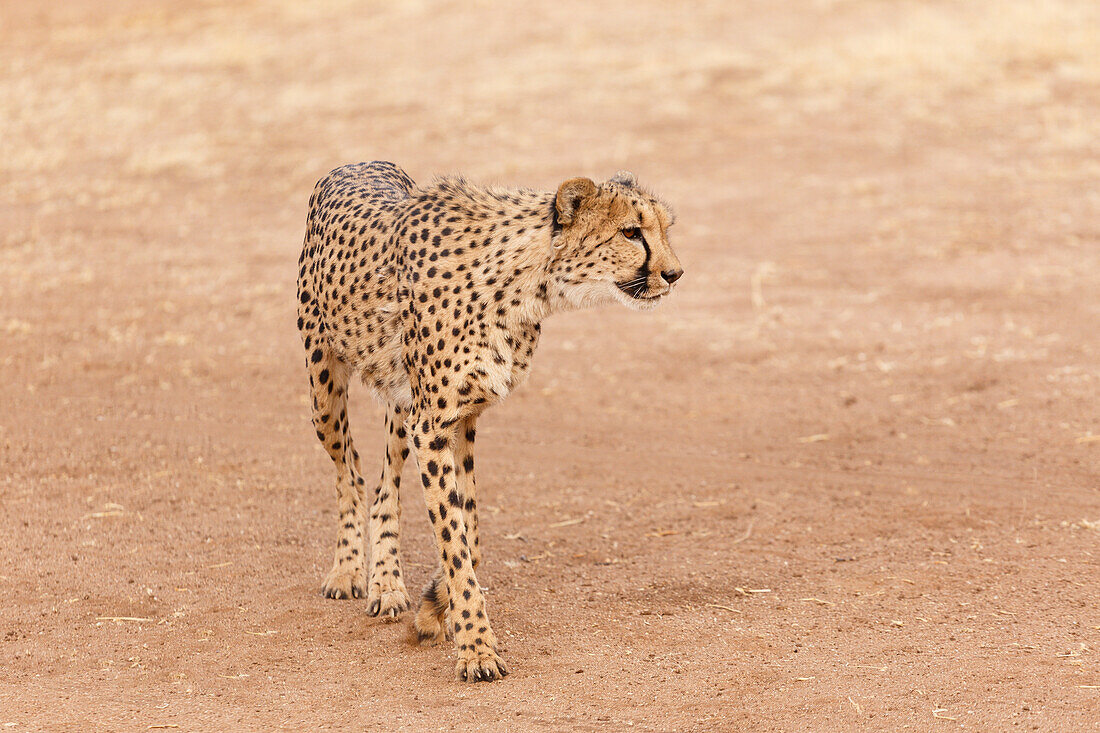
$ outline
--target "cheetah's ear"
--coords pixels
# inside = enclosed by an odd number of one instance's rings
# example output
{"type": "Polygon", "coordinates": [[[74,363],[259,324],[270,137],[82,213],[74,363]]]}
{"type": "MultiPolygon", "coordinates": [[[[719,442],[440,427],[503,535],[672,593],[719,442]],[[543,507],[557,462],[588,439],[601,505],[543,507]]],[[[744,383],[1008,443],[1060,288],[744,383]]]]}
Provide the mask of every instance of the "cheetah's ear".
{"type": "Polygon", "coordinates": [[[609,181],[609,183],[617,184],[624,187],[631,188],[636,187],[636,177],[631,171],[621,170],[614,175],[609,181]]]}
{"type": "Polygon", "coordinates": [[[573,222],[577,214],[597,192],[596,186],[592,180],[582,177],[578,177],[563,182],[556,193],[556,207],[559,222],[563,225],[568,225],[573,222]]]}

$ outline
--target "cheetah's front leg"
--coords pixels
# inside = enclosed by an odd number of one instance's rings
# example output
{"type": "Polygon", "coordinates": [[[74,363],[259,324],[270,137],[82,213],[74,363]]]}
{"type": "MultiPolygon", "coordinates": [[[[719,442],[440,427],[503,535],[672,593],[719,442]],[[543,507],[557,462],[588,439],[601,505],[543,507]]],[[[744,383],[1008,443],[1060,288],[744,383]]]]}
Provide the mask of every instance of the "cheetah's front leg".
{"type": "Polygon", "coordinates": [[[473,559],[464,516],[465,497],[460,493],[455,472],[455,426],[442,427],[437,417],[419,415],[414,420],[414,440],[429,516],[435,530],[442,567],[446,569],[448,603],[458,658],[456,673],[459,679],[470,682],[496,679],[507,674],[507,668],[497,652],[497,641],[487,617],[484,597],[474,572],[473,559]]]}
{"type": "MultiPolygon", "coordinates": [[[[474,570],[478,568],[481,558],[475,484],[473,446],[476,433],[476,416],[469,416],[456,424],[456,433],[454,450],[456,479],[459,492],[464,500],[463,512],[474,570]]],[[[414,624],[419,641],[425,644],[437,644],[452,636],[447,617],[449,598],[446,568],[440,564],[426,585],[422,594],[421,603],[414,624]]]]}

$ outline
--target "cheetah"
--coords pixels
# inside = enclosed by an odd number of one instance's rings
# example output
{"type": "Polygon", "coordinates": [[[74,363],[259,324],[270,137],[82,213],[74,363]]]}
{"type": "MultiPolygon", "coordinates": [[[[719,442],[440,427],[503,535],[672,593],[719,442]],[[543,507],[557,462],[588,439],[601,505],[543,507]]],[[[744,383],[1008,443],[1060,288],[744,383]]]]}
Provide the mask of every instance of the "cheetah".
{"type": "Polygon", "coordinates": [[[621,172],[600,185],[585,177],[568,179],[553,193],[476,186],[459,177],[445,177],[419,188],[396,164],[375,161],[338,167],[318,182],[311,197],[298,279],[298,326],[306,349],[315,433],[336,466],[339,519],[333,565],[321,588],[329,598],[366,598],[368,614],[392,620],[411,606],[400,562],[400,490],[402,466],[413,449],[439,554],[439,563],[423,591],[412,625],[420,643],[435,644],[452,637],[457,653],[456,677],[469,682],[499,679],[508,673],[487,615],[485,599],[475,574],[481,558],[473,453],[477,418],[525,381],[539,337],[541,320],[556,312],[617,302],[635,309],[652,309],[669,294],[684,272],[667,239],[673,216],[670,207],[638,185],[632,173],[621,172]],[[368,496],[347,414],[348,385],[355,375],[385,407],[386,451],[380,478],[368,496]]]}

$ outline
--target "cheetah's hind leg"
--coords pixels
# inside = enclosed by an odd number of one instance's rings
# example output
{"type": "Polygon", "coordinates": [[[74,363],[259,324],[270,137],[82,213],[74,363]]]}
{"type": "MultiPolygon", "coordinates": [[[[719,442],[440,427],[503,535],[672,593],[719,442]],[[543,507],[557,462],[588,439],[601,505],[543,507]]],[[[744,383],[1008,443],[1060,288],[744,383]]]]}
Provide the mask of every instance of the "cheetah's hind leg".
{"type": "Polygon", "coordinates": [[[370,508],[371,559],[367,614],[387,619],[395,618],[409,607],[411,602],[403,579],[400,564],[400,507],[399,494],[402,468],[409,452],[405,423],[406,413],[400,406],[390,405],[386,415],[387,448],[381,477],[370,508]]]}
{"type": "Polygon", "coordinates": [[[347,405],[348,366],[336,356],[320,335],[306,340],[313,410],[313,422],[319,439],[333,461],[337,472],[336,490],[339,516],[333,566],[322,584],[322,592],[327,598],[345,599],[367,596],[367,581],[365,561],[365,488],[358,467],[358,455],[353,446],[348,426],[347,405]]]}
{"type": "Polygon", "coordinates": [[[423,645],[434,645],[442,643],[452,636],[447,618],[449,609],[449,595],[442,566],[438,566],[423,590],[419,609],[413,621],[413,626],[418,642],[423,645]]]}

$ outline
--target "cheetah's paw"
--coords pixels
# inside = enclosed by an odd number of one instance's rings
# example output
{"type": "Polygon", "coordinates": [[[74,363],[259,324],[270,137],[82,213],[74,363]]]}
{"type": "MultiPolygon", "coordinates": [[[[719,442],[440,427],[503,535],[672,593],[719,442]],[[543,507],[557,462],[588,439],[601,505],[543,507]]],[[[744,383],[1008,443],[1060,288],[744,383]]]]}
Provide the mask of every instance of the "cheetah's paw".
{"type": "Polygon", "coordinates": [[[382,583],[372,583],[369,590],[367,615],[380,617],[384,619],[395,619],[404,611],[410,607],[411,601],[403,581],[399,579],[386,578],[382,583]]]}
{"type": "Polygon", "coordinates": [[[362,567],[337,564],[331,570],[322,585],[322,592],[325,597],[339,599],[361,598],[367,596],[367,585],[365,572],[362,567]]]}
{"type": "Polygon", "coordinates": [[[456,666],[456,676],[459,681],[469,682],[490,681],[501,679],[509,673],[503,659],[489,645],[483,645],[474,650],[464,650],[459,652],[460,656],[456,666]]]}

